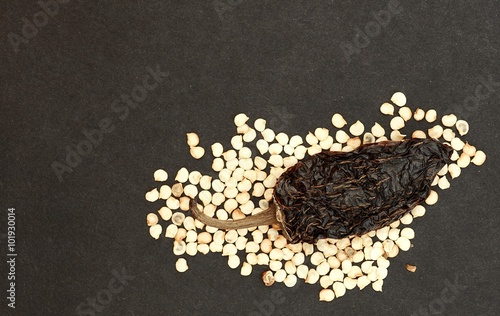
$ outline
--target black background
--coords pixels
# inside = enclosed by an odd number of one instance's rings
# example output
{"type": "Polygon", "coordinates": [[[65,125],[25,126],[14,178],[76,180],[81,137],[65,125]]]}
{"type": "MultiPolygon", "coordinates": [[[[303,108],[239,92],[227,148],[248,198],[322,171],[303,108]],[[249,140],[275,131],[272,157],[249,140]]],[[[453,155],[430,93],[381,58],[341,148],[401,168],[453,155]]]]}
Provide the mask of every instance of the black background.
{"type": "MultiPolygon", "coordinates": [[[[370,40],[369,44],[347,58],[342,46],[354,46],[358,31],[374,25],[373,13],[388,9],[388,1],[297,1],[280,4],[270,1],[118,1],[96,2],[74,0],[60,6],[53,18],[15,52],[8,36],[12,33],[22,35],[23,17],[31,21],[40,8],[35,1],[3,1],[0,25],[1,45],[1,153],[1,223],[2,241],[0,315],[76,315],[78,306],[107,288],[115,269],[133,277],[98,315],[245,315],[263,308],[275,315],[423,315],[433,312],[449,315],[497,315],[499,311],[499,188],[499,84],[487,86],[483,82],[499,82],[500,5],[499,1],[424,1],[400,2],[400,12],[370,40]],[[188,258],[190,269],[184,274],[176,273],[171,239],[152,240],[145,222],[146,213],[157,210],[160,204],[146,202],[143,195],[155,185],[151,174],[160,167],[169,171],[171,181],[180,167],[209,172],[210,154],[198,162],[190,157],[185,142],[185,132],[197,131],[205,148],[217,140],[227,145],[235,130],[232,121],[235,114],[245,112],[253,119],[263,116],[274,130],[303,135],[319,126],[331,127],[330,116],[339,111],[351,123],[358,119],[370,126],[376,121],[387,127],[389,120],[377,110],[396,91],[405,91],[410,107],[434,108],[441,114],[452,112],[469,121],[472,130],[464,138],[486,152],[489,158],[483,167],[470,166],[439,197],[439,202],[427,210],[426,216],[411,223],[416,232],[413,249],[392,260],[382,294],[371,289],[348,291],[345,296],[330,303],[318,302],[319,286],[301,284],[291,290],[279,284],[267,289],[258,276],[264,267],[255,267],[253,275],[245,278],[227,267],[226,259],[212,253],[188,258]],[[97,128],[103,118],[109,118],[115,127],[60,183],[50,164],[64,161],[67,146],[74,146],[85,139],[81,130],[97,128]],[[147,73],[146,67],[158,68],[170,74],[123,120],[110,108],[113,101],[140,84],[147,73]],[[6,230],[7,208],[16,207],[16,310],[7,309],[6,230]],[[449,282],[461,284],[449,301],[440,297],[449,282]],[[417,273],[408,273],[403,266],[408,262],[418,265],[417,273]],[[483,96],[478,105],[472,102],[478,88],[483,96]],[[274,291],[280,302],[268,305],[274,291]]],[[[414,127],[427,128],[431,124],[422,123],[414,127]]]]}

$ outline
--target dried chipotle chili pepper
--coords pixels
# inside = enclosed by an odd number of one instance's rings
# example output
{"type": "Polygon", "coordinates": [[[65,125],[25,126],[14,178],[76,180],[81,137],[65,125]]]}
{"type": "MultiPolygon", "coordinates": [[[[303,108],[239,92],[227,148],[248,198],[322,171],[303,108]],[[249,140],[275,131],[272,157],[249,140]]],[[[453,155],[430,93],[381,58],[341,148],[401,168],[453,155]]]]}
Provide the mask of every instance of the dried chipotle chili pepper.
{"type": "Polygon", "coordinates": [[[399,142],[391,141],[363,145],[351,152],[322,152],[303,159],[283,173],[277,181],[274,191],[274,201],[268,209],[256,215],[233,221],[223,221],[206,216],[199,210],[195,201],[191,200],[191,209],[195,218],[210,226],[226,229],[253,227],[260,225],[279,223],[285,236],[291,243],[302,242],[314,242],[322,238],[341,238],[354,235],[361,235],[385,226],[399,219],[417,205],[423,202],[429,194],[432,181],[445,164],[450,163],[452,148],[433,139],[407,139],[399,142]]]}

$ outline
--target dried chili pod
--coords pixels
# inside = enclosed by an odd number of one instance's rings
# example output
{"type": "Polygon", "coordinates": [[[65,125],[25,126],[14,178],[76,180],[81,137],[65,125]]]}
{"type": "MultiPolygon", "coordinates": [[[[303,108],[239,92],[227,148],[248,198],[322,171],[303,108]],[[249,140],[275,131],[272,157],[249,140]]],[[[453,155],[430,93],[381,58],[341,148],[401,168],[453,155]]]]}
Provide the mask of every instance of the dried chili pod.
{"type": "Polygon", "coordinates": [[[445,164],[450,163],[452,148],[433,139],[407,139],[399,142],[390,141],[364,145],[351,152],[322,152],[299,161],[280,176],[274,190],[274,201],[267,210],[259,214],[235,221],[222,221],[206,216],[198,209],[195,201],[191,200],[191,210],[196,218],[210,226],[227,229],[250,227],[266,224],[280,223],[285,236],[291,243],[302,242],[315,242],[321,238],[341,238],[354,235],[361,235],[373,230],[386,226],[402,217],[417,205],[423,202],[429,194],[432,181],[445,164]]]}

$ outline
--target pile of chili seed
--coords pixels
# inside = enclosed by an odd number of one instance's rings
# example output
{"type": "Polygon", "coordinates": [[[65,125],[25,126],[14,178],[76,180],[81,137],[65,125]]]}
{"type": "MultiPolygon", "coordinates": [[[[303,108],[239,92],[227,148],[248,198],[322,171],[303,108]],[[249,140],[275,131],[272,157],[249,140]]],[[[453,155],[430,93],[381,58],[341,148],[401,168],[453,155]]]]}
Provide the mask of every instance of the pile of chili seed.
{"type": "MultiPolygon", "coordinates": [[[[266,120],[259,118],[252,123],[245,114],[235,115],[236,134],[230,140],[229,144],[215,143],[210,146],[212,168],[217,177],[184,168],[177,171],[171,185],[165,183],[169,180],[168,172],[159,168],[153,175],[159,186],[146,193],[145,199],[156,204],[158,209],[146,215],[151,237],[158,239],[162,236],[173,239],[172,250],[177,257],[176,268],[179,272],[188,271],[188,257],[211,252],[218,253],[227,258],[227,264],[232,269],[238,269],[243,276],[250,276],[254,270],[260,274],[265,285],[270,286],[277,282],[291,288],[299,281],[311,284],[320,283],[319,301],[329,301],[342,296],[349,290],[370,286],[376,291],[382,291],[383,281],[387,276],[391,258],[397,256],[400,251],[408,251],[415,234],[410,225],[414,218],[423,216],[426,211],[425,205],[419,205],[399,220],[388,226],[361,236],[338,239],[323,239],[314,244],[303,243],[289,244],[277,226],[265,225],[252,228],[226,231],[207,226],[192,217],[188,207],[191,197],[202,203],[204,214],[223,220],[239,219],[259,213],[268,208],[276,181],[285,170],[307,155],[313,155],[324,150],[349,152],[363,144],[383,141],[388,139],[398,141],[406,137],[421,138],[432,137],[447,143],[453,148],[452,163],[446,166],[438,173],[432,185],[444,190],[450,187],[450,180],[459,176],[462,170],[471,164],[482,165],[486,159],[485,153],[459,138],[469,132],[469,124],[452,114],[446,114],[439,119],[436,110],[410,109],[406,104],[406,97],[402,92],[395,92],[389,101],[380,106],[381,113],[392,116],[388,130],[378,123],[369,127],[358,121],[349,125],[339,112],[332,116],[333,133],[331,128],[320,127],[302,137],[274,131],[266,125],[266,120]],[[410,135],[404,135],[399,131],[412,119],[416,121],[424,120],[435,125],[426,131],[416,130],[410,135]]],[[[187,133],[187,142],[191,155],[196,159],[207,158],[197,133],[187,133]]],[[[433,189],[424,204],[432,205],[438,201],[438,193],[433,189]]],[[[409,271],[415,272],[416,266],[407,265],[409,271]]]]}

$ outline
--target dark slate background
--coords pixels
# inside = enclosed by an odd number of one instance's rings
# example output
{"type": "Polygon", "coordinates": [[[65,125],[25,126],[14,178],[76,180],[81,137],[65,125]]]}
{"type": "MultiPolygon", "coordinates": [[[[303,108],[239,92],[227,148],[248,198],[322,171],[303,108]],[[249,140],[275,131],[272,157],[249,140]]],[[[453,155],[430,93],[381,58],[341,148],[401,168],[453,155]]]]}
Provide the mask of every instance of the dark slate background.
{"type": "Polygon", "coordinates": [[[91,315],[171,315],[430,315],[499,315],[499,291],[499,156],[500,38],[499,1],[417,1],[407,2],[367,1],[300,1],[278,4],[274,1],[221,0],[213,1],[61,1],[59,7],[47,7],[52,16],[45,19],[36,1],[3,1],[0,19],[1,93],[0,198],[2,250],[0,315],[78,315],[78,308],[91,315]],[[392,260],[383,293],[353,290],[331,303],[318,302],[319,287],[301,284],[291,290],[279,284],[271,288],[263,287],[256,267],[251,277],[243,278],[217,254],[189,258],[190,269],[182,275],[175,271],[171,239],[152,240],[145,224],[145,214],[160,207],[144,201],[144,193],[153,187],[152,174],[159,167],[167,169],[172,177],[181,166],[208,172],[211,159],[191,160],[185,144],[185,132],[197,130],[206,149],[214,140],[229,143],[234,115],[243,111],[253,118],[264,117],[275,130],[301,135],[319,126],[330,126],[330,115],[339,111],[351,122],[359,118],[368,125],[377,121],[388,127],[389,118],[378,113],[378,106],[396,91],[405,91],[411,107],[435,108],[441,114],[453,112],[469,121],[472,130],[465,138],[489,155],[484,167],[470,167],[441,195],[438,203],[412,225],[416,232],[413,249],[392,260]],[[54,161],[64,162],[68,149],[85,139],[82,130],[96,129],[104,118],[115,128],[60,181],[51,167],[54,161]],[[8,207],[16,208],[16,310],[7,309],[6,228],[8,207]],[[170,74],[125,116],[125,109],[114,101],[141,85],[148,67],[170,74]],[[104,293],[117,273],[125,276],[126,285],[113,293],[110,302],[99,310],[88,307],[85,302],[104,293]],[[377,22],[375,15],[391,6],[390,21],[377,22]],[[408,262],[418,265],[417,273],[408,273],[403,266],[408,262]],[[30,26],[34,18],[38,26],[30,26]]]}

